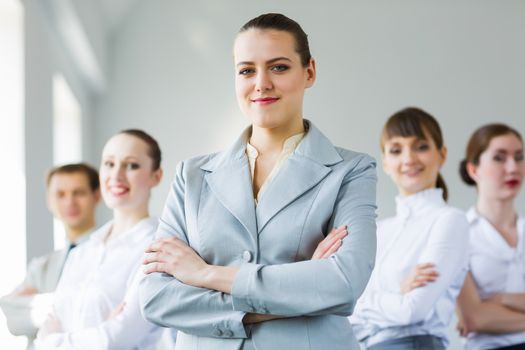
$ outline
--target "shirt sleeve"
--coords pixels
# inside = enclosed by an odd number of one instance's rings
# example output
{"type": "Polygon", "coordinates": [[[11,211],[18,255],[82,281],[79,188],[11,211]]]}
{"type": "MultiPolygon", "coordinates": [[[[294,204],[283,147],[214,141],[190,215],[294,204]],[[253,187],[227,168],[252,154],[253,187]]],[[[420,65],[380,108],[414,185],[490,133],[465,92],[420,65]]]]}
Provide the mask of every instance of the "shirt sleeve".
{"type": "Polygon", "coordinates": [[[367,283],[374,265],[376,247],[375,198],[377,180],[376,175],[375,162],[371,157],[363,156],[356,161],[356,165],[346,174],[339,189],[329,227],[348,226],[350,232],[337,252],[328,258],[319,260],[313,260],[277,265],[243,264],[235,278],[232,290],[233,304],[236,311],[251,312],[289,316],[312,316],[326,314],[332,314],[348,316],[352,313],[356,301],[363,291],[367,283]]]}
{"type": "Polygon", "coordinates": [[[20,296],[15,294],[26,288],[31,287],[38,290],[38,277],[42,275],[45,261],[44,257],[40,257],[31,260],[28,267],[26,276],[23,282],[14,289],[12,293],[1,298],[0,301],[0,306],[6,318],[6,322],[9,330],[12,334],[18,336],[22,335],[30,337],[35,337],[38,329],[46,318],[47,314],[52,310],[53,297],[53,293],[38,293],[34,295],[20,296]]]}
{"type": "Polygon", "coordinates": [[[62,350],[70,349],[87,350],[98,349],[102,350],[107,349],[132,349],[141,344],[146,345],[151,345],[157,342],[161,334],[161,329],[155,325],[148,322],[142,317],[138,301],[138,278],[129,288],[124,300],[124,309],[119,315],[112,319],[106,321],[96,327],[92,327],[70,332],[53,333],[46,335],[40,330],[34,344],[36,350],[49,350],[53,349],[62,350]]]}
{"type": "Polygon", "coordinates": [[[468,239],[468,223],[463,213],[456,211],[449,211],[436,221],[430,232],[430,236],[417,263],[425,263],[429,262],[435,264],[435,268],[439,275],[435,281],[423,287],[416,288],[405,294],[382,291],[374,291],[370,297],[370,308],[376,310],[381,319],[373,320],[385,327],[413,324],[424,320],[436,306],[439,298],[446,292],[449,287],[462,271],[466,272],[468,239]]]}
{"type": "MultiPolygon", "coordinates": [[[[162,273],[153,273],[146,276],[142,281],[140,287],[140,302],[144,317],[151,322],[164,327],[176,328],[181,331],[200,336],[223,338],[247,338],[247,333],[242,320],[246,316],[244,312],[233,310],[232,297],[228,294],[212,290],[195,287],[182,283],[170,275],[162,273]]],[[[169,237],[174,236],[189,244],[186,227],[185,212],[185,194],[184,163],[179,163],[176,172],[176,176],[169,193],[155,238],[169,237]]]]}

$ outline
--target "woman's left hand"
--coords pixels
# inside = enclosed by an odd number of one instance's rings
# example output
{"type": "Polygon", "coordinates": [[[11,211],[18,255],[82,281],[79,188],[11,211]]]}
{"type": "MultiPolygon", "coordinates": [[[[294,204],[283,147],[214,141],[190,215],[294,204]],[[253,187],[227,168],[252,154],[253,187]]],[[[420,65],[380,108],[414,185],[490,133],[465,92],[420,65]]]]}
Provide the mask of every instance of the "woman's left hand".
{"type": "Polygon", "coordinates": [[[143,262],[144,266],[144,273],[148,274],[155,272],[160,272],[169,274],[176,278],[183,283],[196,287],[203,287],[203,282],[207,269],[209,265],[190,247],[184,242],[174,237],[158,239],[145,250],[146,256],[143,262]]]}
{"type": "Polygon", "coordinates": [[[334,228],[318,245],[315,250],[311,259],[312,260],[318,260],[327,258],[334,253],[336,253],[341,246],[343,238],[345,238],[348,234],[346,225],[343,225],[338,228],[334,228]]]}
{"type": "Polygon", "coordinates": [[[433,282],[439,277],[439,273],[435,269],[435,265],[432,263],[421,263],[416,266],[406,278],[401,282],[400,288],[401,294],[405,294],[409,292],[414,289],[426,286],[428,283],[433,282]]]}
{"type": "Polygon", "coordinates": [[[39,337],[44,338],[51,334],[55,333],[59,333],[63,331],[61,323],[58,319],[54,314],[49,314],[47,318],[42,325],[39,330],[39,337]]]}

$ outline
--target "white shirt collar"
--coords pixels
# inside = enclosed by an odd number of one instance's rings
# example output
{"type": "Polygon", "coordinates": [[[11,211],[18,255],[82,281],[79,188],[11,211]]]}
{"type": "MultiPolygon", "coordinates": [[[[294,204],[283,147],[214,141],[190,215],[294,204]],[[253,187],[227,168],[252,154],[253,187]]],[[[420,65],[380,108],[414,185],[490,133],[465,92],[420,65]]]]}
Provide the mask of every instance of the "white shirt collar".
{"type": "MultiPolygon", "coordinates": [[[[477,220],[482,219],[486,220],[477,210],[474,205],[473,207],[472,207],[468,210],[466,214],[469,224],[473,223],[477,220]]],[[[518,212],[517,225],[518,232],[524,231],[525,223],[525,216],[521,216],[518,212]]]]}
{"type": "Polygon", "coordinates": [[[479,225],[480,229],[476,230],[477,238],[479,240],[479,235],[483,233],[492,246],[500,247],[497,254],[501,254],[503,252],[507,252],[507,255],[511,256],[516,249],[519,251],[525,250],[525,217],[518,214],[516,225],[518,236],[518,244],[516,248],[510,247],[508,244],[495,227],[482,215],[477,211],[475,207],[471,207],[467,213],[467,219],[471,228],[474,226],[479,225]]]}
{"type": "Polygon", "coordinates": [[[471,224],[480,217],[480,216],[475,207],[472,207],[467,211],[466,216],[469,223],[470,224],[471,224]]]}
{"type": "Polygon", "coordinates": [[[91,234],[95,231],[91,230],[81,235],[75,240],[72,241],[66,238],[65,242],[66,244],[65,246],[67,247],[71,245],[77,246],[89,240],[91,234]]]}
{"type": "MultiPolygon", "coordinates": [[[[157,224],[158,219],[155,217],[148,217],[141,220],[128,230],[129,231],[124,232],[110,241],[108,244],[112,245],[118,242],[123,242],[127,244],[132,245],[143,238],[143,236],[148,234],[149,230],[141,228],[146,227],[157,224]]],[[[113,224],[113,220],[111,220],[96,231],[91,235],[90,240],[96,243],[100,244],[104,244],[106,238],[113,224]]]]}
{"type": "MultiPolygon", "coordinates": [[[[303,138],[306,133],[300,133],[291,136],[284,141],[281,153],[284,154],[289,154],[293,153],[303,138]]],[[[249,158],[257,158],[259,154],[257,150],[254,146],[249,143],[249,140],[247,140],[246,147],[246,152],[249,158]]]]}
{"type": "Polygon", "coordinates": [[[443,193],[442,189],[438,188],[433,188],[431,189],[424,190],[408,196],[397,196],[395,200],[396,200],[396,212],[398,216],[407,217],[422,210],[429,208],[436,207],[441,207],[446,205],[446,204],[443,198],[443,193]]]}

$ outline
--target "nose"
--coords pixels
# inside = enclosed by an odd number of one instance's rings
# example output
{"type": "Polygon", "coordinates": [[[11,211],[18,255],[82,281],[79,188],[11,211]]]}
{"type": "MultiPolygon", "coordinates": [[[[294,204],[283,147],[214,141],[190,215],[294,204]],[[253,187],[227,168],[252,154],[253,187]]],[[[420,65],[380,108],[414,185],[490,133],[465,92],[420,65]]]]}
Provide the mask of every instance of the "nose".
{"type": "Polygon", "coordinates": [[[415,153],[413,150],[409,149],[408,149],[402,152],[402,160],[404,164],[411,164],[414,162],[415,158],[415,153]]]}
{"type": "Polygon", "coordinates": [[[65,196],[65,203],[67,206],[71,206],[73,205],[75,201],[74,200],[74,194],[70,193],[65,196]]]}
{"type": "Polygon", "coordinates": [[[506,170],[510,173],[514,173],[518,171],[518,167],[519,167],[518,163],[514,157],[508,157],[505,166],[506,170]]]}
{"type": "Polygon", "coordinates": [[[273,84],[270,77],[269,73],[263,70],[258,72],[257,77],[256,75],[255,87],[258,92],[262,92],[270,90],[273,88],[273,84]]]}
{"type": "Polygon", "coordinates": [[[123,179],[125,176],[125,165],[123,164],[115,164],[115,166],[111,169],[110,174],[110,178],[113,180],[118,180],[116,181],[123,179]]]}

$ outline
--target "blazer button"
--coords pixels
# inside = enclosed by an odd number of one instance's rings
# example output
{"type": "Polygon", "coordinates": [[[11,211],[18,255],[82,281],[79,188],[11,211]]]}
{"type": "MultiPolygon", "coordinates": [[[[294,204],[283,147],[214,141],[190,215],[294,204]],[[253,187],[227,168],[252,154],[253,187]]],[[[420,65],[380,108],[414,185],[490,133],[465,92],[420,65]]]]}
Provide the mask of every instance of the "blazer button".
{"type": "Polygon", "coordinates": [[[233,337],[233,332],[230,330],[228,330],[224,332],[224,334],[225,336],[230,338],[233,337]]]}
{"type": "Polygon", "coordinates": [[[243,260],[246,262],[250,262],[252,259],[252,253],[250,251],[246,250],[245,250],[242,255],[243,260]]]}

